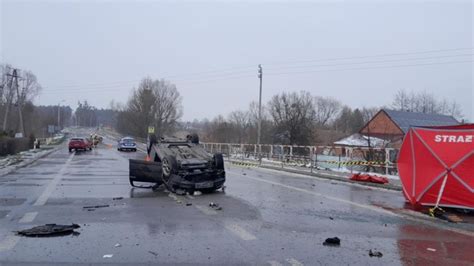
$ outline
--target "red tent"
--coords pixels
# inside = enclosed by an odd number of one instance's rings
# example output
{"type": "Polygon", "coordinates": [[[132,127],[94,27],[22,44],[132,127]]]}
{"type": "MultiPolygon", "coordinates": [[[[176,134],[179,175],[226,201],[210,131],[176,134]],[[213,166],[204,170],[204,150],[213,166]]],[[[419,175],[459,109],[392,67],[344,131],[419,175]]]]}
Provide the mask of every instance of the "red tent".
{"type": "Polygon", "coordinates": [[[405,197],[413,204],[419,204],[431,206],[439,206],[474,209],[474,124],[434,127],[412,127],[405,137],[399,154],[398,167],[405,197]]]}

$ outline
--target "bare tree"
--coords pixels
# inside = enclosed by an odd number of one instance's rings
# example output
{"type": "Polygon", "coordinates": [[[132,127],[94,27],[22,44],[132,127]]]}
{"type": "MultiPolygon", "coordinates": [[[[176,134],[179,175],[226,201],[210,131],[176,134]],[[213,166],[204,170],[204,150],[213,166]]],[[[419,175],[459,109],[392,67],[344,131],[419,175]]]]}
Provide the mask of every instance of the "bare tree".
{"type": "Polygon", "coordinates": [[[312,98],[309,92],[302,91],[299,93],[294,92],[292,93],[283,93],[279,95],[275,95],[269,102],[268,105],[269,111],[273,119],[276,133],[281,141],[287,144],[309,144],[313,135],[314,126],[316,119],[315,110],[312,98]]]}
{"type": "Polygon", "coordinates": [[[128,102],[124,112],[118,116],[119,130],[139,136],[146,136],[148,126],[154,126],[157,133],[163,135],[172,132],[178,121],[182,115],[182,99],[175,85],[163,80],[153,80],[149,78],[145,78],[140,83],[138,87],[133,92],[128,102]]]}
{"type": "Polygon", "coordinates": [[[367,107],[363,107],[361,111],[363,118],[364,123],[370,122],[368,121],[373,118],[375,115],[381,108],[376,107],[372,107],[368,108],[367,107]]]}
{"type": "Polygon", "coordinates": [[[450,102],[445,99],[438,100],[434,95],[425,91],[417,93],[413,92],[408,93],[404,90],[399,90],[395,95],[394,99],[392,103],[392,108],[405,111],[425,113],[450,115],[460,120],[463,117],[460,105],[454,101],[450,102]]]}
{"type": "Polygon", "coordinates": [[[340,111],[342,107],[342,105],[338,100],[328,97],[323,97],[318,96],[314,97],[314,102],[316,119],[316,123],[320,126],[326,126],[330,121],[335,119],[337,115],[340,111]]]}
{"type": "Polygon", "coordinates": [[[238,110],[239,111],[234,111],[229,114],[228,119],[234,129],[234,133],[237,137],[235,142],[240,143],[248,142],[248,139],[244,139],[248,132],[247,132],[251,125],[250,122],[249,116],[249,112],[242,111],[238,110]]]}

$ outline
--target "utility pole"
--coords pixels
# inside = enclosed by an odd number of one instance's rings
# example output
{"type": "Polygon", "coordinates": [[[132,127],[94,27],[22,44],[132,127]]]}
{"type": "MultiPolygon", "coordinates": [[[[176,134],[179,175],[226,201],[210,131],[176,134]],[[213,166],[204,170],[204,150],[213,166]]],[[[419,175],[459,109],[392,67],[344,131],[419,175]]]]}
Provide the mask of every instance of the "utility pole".
{"type": "MultiPolygon", "coordinates": [[[[6,109],[3,120],[3,131],[6,131],[7,124],[9,112],[13,96],[11,96],[11,90],[12,82],[13,78],[10,78],[10,80],[8,83],[7,95],[6,104],[6,109]]],[[[11,77],[13,75],[7,74],[7,81],[9,76],[11,77]]]]}
{"type": "Polygon", "coordinates": [[[263,72],[261,64],[259,64],[258,67],[258,77],[260,81],[259,92],[259,105],[258,122],[257,137],[258,155],[259,161],[261,164],[261,148],[260,144],[261,140],[261,119],[262,121],[261,115],[262,95],[262,84],[263,72]]]}
{"type": "Polygon", "coordinates": [[[22,110],[22,105],[21,98],[19,90],[19,86],[18,79],[19,77],[17,73],[17,69],[13,69],[13,71],[11,75],[9,74],[7,74],[7,76],[11,76],[13,81],[13,78],[15,78],[15,83],[17,94],[17,101],[19,116],[19,130],[22,135],[22,137],[25,137],[24,127],[23,123],[22,110]]]}

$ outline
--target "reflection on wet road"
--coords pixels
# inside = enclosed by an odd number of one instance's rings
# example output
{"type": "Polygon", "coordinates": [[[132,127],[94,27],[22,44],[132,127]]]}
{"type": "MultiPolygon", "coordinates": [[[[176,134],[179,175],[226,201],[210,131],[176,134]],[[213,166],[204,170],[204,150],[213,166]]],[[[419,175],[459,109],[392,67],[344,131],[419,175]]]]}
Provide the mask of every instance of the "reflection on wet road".
{"type": "Polygon", "coordinates": [[[69,153],[66,147],[30,165],[0,179],[0,263],[77,264],[103,263],[120,264],[158,264],[227,265],[231,264],[274,265],[412,265],[441,264],[472,265],[474,255],[472,251],[473,235],[466,226],[457,231],[408,218],[395,210],[404,208],[404,199],[400,193],[298,176],[276,171],[226,165],[228,179],[225,192],[190,196],[169,195],[166,191],[132,188],[128,182],[128,159],[142,159],[146,156],[140,152],[117,152],[111,140],[107,140],[92,152],[69,153]],[[47,223],[67,224],[78,223],[80,235],[48,238],[21,238],[14,235],[13,231],[47,223]],[[324,239],[336,236],[341,239],[341,247],[322,246],[324,239]],[[383,256],[379,258],[369,256],[370,249],[382,252],[383,256]],[[219,204],[221,211],[209,207],[210,201],[219,204]],[[108,206],[97,208],[83,208],[86,206],[108,206]]]}

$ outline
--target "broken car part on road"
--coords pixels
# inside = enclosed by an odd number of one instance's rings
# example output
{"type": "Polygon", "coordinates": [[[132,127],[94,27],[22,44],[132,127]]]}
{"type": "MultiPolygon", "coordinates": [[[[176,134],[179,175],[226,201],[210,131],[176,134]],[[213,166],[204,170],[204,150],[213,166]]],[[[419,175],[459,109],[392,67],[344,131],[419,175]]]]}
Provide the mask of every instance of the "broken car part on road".
{"type": "Polygon", "coordinates": [[[19,235],[30,237],[45,237],[60,236],[69,235],[71,234],[76,235],[80,234],[80,233],[73,230],[77,229],[81,227],[77,224],[67,225],[49,224],[45,224],[47,225],[38,226],[28,229],[15,232],[19,235]]]}

